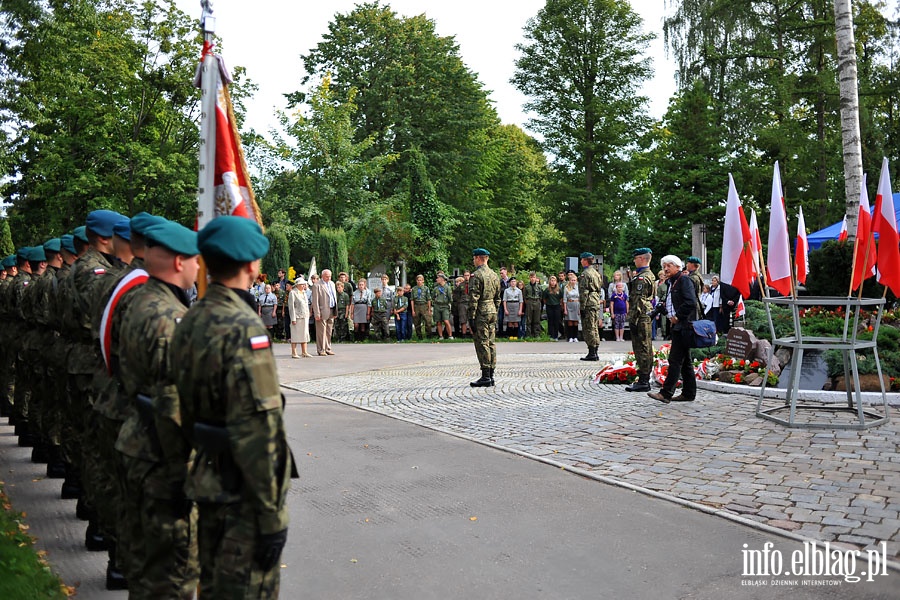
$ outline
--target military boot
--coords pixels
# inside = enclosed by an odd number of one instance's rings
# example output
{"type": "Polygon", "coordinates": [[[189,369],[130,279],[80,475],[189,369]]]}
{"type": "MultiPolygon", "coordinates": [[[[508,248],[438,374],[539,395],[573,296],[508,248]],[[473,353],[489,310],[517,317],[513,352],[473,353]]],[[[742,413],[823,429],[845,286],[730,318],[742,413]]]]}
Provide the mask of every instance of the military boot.
{"type": "Polygon", "coordinates": [[[586,356],[581,358],[582,361],[599,361],[598,351],[598,347],[590,347],[586,356]]]}
{"type": "Polygon", "coordinates": [[[32,450],[31,459],[31,463],[37,463],[44,464],[49,462],[49,445],[43,437],[37,437],[32,450]]]}
{"type": "Polygon", "coordinates": [[[88,505],[82,494],[78,499],[76,505],[76,517],[80,520],[85,521],[89,521],[93,519],[93,511],[88,505]]]}
{"type": "Polygon", "coordinates": [[[56,479],[61,479],[66,477],[66,467],[62,457],[60,446],[51,444],[48,449],[47,478],[56,479]]]}
{"type": "Polygon", "coordinates": [[[66,463],[66,476],[61,488],[61,499],[79,499],[82,495],[82,491],[80,475],[76,466],[70,463],[66,463]]]}
{"type": "Polygon", "coordinates": [[[634,382],[630,385],[625,387],[625,391],[632,392],[647,392],[651,391],[651,387],[649,381],[649,376],[640,375],[638,380],[634,382]]]}
{"type": "Polygon", "coordinates": [[[469,383],[471,387],[489,387],[494,385],[491,376],[491,370],[488,368],[481,368],[481,377],[477,380],[469,383]]]}
{"type": "Polygon", "coordinates": [[[128,589],[128,583],[124,574],[119,568],[117,564],[117,546],[114,542],[109,545],[109,558],[106,575],[106,589],[111,591],[128,589]]]}
{"type": "Polygon", "coordinates": [[[490,386],[494,386],[495,385],[494,378],[494,373],[495,369],[494,368],[490,368],[490,386]]]}
{"type": "Polygon", "coordinates": [[[7,417],[11,414],[11,405],[5,397],[0,400],[0,418],[7,417]]]}
{"type": "Polygon", "coordinates": [[[16,430],[16,435],[18,435],[18,447],[33,447],[35,444],[35,438],[32,433],[27,419],[24,419],[17,421],[16,430]]]}
{"type": "Polygon", "coordinates": [[[99,526],[95,520],[89,521],[85,536],[85,546],[88,551],[107,551],[109,548],[110,541],[100,530],[99,526]]]}

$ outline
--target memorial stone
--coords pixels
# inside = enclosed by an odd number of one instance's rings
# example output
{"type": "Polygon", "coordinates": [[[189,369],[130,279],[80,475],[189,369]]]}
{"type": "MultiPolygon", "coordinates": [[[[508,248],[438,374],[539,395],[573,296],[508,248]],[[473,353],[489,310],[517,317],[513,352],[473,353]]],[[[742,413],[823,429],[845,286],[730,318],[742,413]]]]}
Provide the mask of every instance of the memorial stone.
{"type": "Polygon", "coordinates": [[[726,344],[725,353],[734,359],[743,360],[750,358],[757,339],[752,332],[746,329],[738,327],[732,327],[729,331],[726,337],[726,344]]]}

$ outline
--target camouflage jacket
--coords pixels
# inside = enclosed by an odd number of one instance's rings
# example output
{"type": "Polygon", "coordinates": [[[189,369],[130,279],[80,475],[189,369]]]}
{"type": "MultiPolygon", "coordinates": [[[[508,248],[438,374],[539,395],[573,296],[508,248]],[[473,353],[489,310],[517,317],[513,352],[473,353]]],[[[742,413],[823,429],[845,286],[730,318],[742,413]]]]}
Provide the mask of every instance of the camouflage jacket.
{"type": "Polygon", "coordinates": [[[68,373],[73,374],[93,374],[100,365],[99,349],[95,349],[95,341],[92,337],[92,310],[96,297],[100,292],[100,287],[105,278],[113,272],[114,266],[107,257],[94,248],[88,248],[82,256],[78,258],[72,266],[72,272],[63,282],[60,291],[64,298],[63,317],[65,325],[62,332],[71,346],[68,363],[68,373]]]}
{"type": "Polygon", "coordinates": [[[470,321],[480,315],[489,315],[497,313],[501,300],[500,281],[496,273],[485,264],[478,267],[471,275],[469,282],[469,293],[468,316],[470,321]]]}
{"type": "Polygon", "coordinates": [[[629,298],[629,307],[628,318],[629,322],[636,322],[643,317],[649,317],[652,310],[652,299],[655,294],[655,278],[652,272],[649,268],[644,268],[630,281],[629,298]]]}
{"type": "Polygon", "coordinates": [[[159,468],[153,469],[144,481],[144,489],[153,498],[172,498],[180,494],[187,478],[191,449],[190,441],[182,428],[182,408],[175,382],[175,367],[171,354],[171,341],[175,331],[188,309],[186,295],[164,282],[151,277],[146,283],[128,293],[128,305],[122,313],[117,312],[114,328],[118,331],[118,345],[115,349],[119,368],[117,372],[122,394],[133,406],[120,431],[115,448],[127,456],[159,464],[159,468]],[[152,398],[152,420],[134,408],[138,392],[152,398]]]}
{"type": "Polygon", "coordinates": [[[587,266],[583,271],[578,281],[580,300],[580,306],[581,310],[587,310],[591,309],[595,310],[600,308],[604,300],[603,291],[603,282],[600,273],[592,266],[587,266]]]}
{"type": "Polygon", "coordinates": [[[176,383],[182,403],[183,426],[187,432],[194,433],[194,423],[222,427],[227,433],[227,450],[221,452],[195,442],[196,455],[186,485],[188,496],[199,502],[229,503],[244,502],[252,506],[261,534],[283,531],[288,523],[286,497],[290,483],[291,463],[283,419],[283,409],[275,360],[266,330],[257,314],[237,291],[215,283],[210,285],[204,298],[195,303],[175,330],[171,353],[172,359],[177,366],[176,383]]]}

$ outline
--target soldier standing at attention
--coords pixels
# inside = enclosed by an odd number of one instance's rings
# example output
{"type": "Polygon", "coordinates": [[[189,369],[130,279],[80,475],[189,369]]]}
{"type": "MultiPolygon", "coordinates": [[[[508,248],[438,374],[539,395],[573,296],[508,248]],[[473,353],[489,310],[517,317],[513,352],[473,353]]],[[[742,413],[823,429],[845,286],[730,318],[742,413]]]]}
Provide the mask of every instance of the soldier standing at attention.
{"type": "Polygon", "coordinates": [[[189,300],[185,291],[195,281],[199,269],[196,233],[176,223],[160,219],[141,229],[145,244],[146,282],[129,293],[128,305],[117,309],[113,303],[108,314],[118,332],[118,347],[114,354],[115,370],[129,403],[136,408],[122,426],[116,447],[122,453],[126,475],[123,500],[135,513],[124,536],[135,538],[131,544],[133,569],[128,574],[130,598],[193,598],[199,578],[197,559],[196,513],[184,492],[192,446],[181,432],[182,414],[181,401],[174,382],[176,368],[170,357],[170,344],[175,328],[188,310],[189,300]]]}
{"type": "Polygon", "coordinates": [[[704,318],[705,311],[700,299],[704,284],[699,272],[699,268],[701,264],[701,259],[695,256],[689,256],[685,262],[685,269],[691,280],[694,286],[697,309],[697,314],[694,320],[704,318]]]}
{"type": "Polygon", "coordinates": [[[533,271],[529,273],[529,283],[524,286],[524,293],[526,328],[526,336],[532,338],[539,338],[542,332],[541,316],[543,303],[543,292],[544,288],[538,280],[536,273],[533,271]]]}
{"type": "Polygon", "coordinates": [[[495,339],[497,323],[497,314],[500,303],[500,280],[487,264],[490,254],[486,249],[477,248],[473,250],[473,262],[476,268],[469,281],[469,318],[475,349],[481,368],[481,378],[469,384],[473,387],[485,387],[494,386],[494,372],[496,364],[496,352],[495,339]]]}
{"type": "Polygon", "coordinates": [[[444,332],[446,329],[446,338],[451,340],[454,339],[450,321],[452,290],[447,284],[446,277],[442,274],[438,274],[436,278],[436,285],[433,291],[433,298],[434,314],[437,331],[438,339],[444,339],[444,332]]]}
{"type": "Polygon", "coordinates": [[[636,276],[630,281],[629,302],[629,323],[632,345],[637,365],[638,379],[624,389],[630,392],[651,391],[650,380],[653,358],[651,316],[652,308],[652,302],[655,292],[655,277],[649,268],[652,252],[649,248],[644,247],[633,250],[633,258],[636,269],[636,276]]]}
{"type": "Polygon", "coordinates": [[[586,361],[599,361],[598,350],[600,342],[599,326],[599,313],[603,304],[603,281],[601,275],[593,265],[594,254],[585,252],[580,255],[580,260],[583,270],[579,280],[579,288],[582,323],[582,331],[585,342],[588,348],[588,354],[580,359],[586,361]]]}
{"type": "Polygon", "coordinates": [[[205,296],[193,305],[175,331],[170,355],[177,366],[175,381],[182,402],[182,425],[196,452],[185,487],[188,497],[197,502],[201,594],[205,598],[278,598],[280,578],[279,560],[287,539],[288,525],[287,499],[292,462],[285,432],[282,398],[271,343],[248,289],[259,273],[260,259],[267,254],[270,244],[255,221],[242,217],[224,216],[215,218],[198,233],[197,244],[212,279],[205,296]]]}
{"type": "Polygon", "coordinates": [[[420,274],[416,276],[416,286],[411,290],[410,301],[410,305],[412,308],[413,327],[417,334],[419,340],[426,339],[430,334],[432,326],[432,299],[431,290],[424,283],[424,276],[420,274]]]}

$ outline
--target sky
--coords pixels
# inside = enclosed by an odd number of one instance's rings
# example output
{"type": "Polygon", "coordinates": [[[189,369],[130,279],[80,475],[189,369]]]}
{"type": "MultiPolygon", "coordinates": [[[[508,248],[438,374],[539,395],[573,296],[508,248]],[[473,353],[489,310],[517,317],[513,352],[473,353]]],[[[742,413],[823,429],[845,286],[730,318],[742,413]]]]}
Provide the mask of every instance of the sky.
{"type": "MultiPolygon", "coordinates": [[[[314,2],[303,0],[212,0],[213,15],[216,19],[216,33],[222,38],[225,64],[246,66],[248,77],[260,87],[247,107],[246,125],[264,133],[277,125],[275,110],[285,108],[283,94],[301,89],[300,81],[304,72],[300,58],[319,42],[336,13],[349,13],[360,0],[321,0],[314,2]]],[[[478,77],[490,94],[502,122],[526,128],[527,116],[521,107],[527,99],[509,83],[518,54],[513,46],[523,40],[522,30],[527,20],[535,15],[544,4],[544,0],[512,0],[505,2],[486,0],[381,0],[402,17],[423,14],[435,21],[437,34],[456,37],[462,60],[478,77]]],[[[652,117],[661,117],[675,88],[673,63],[665,58],[662,39],[663,0],[631,0],[632,7],[644,18],[644,31],[655,33],[658,38],[649,46],[648,55],[652,58],[655,77],[645,85],[644,94],[650,98],[649,110],[652,117]]],[[[191,17],[200,19],[201,9],[200,0],[176,0],[176,5],[191,17]]]]}

